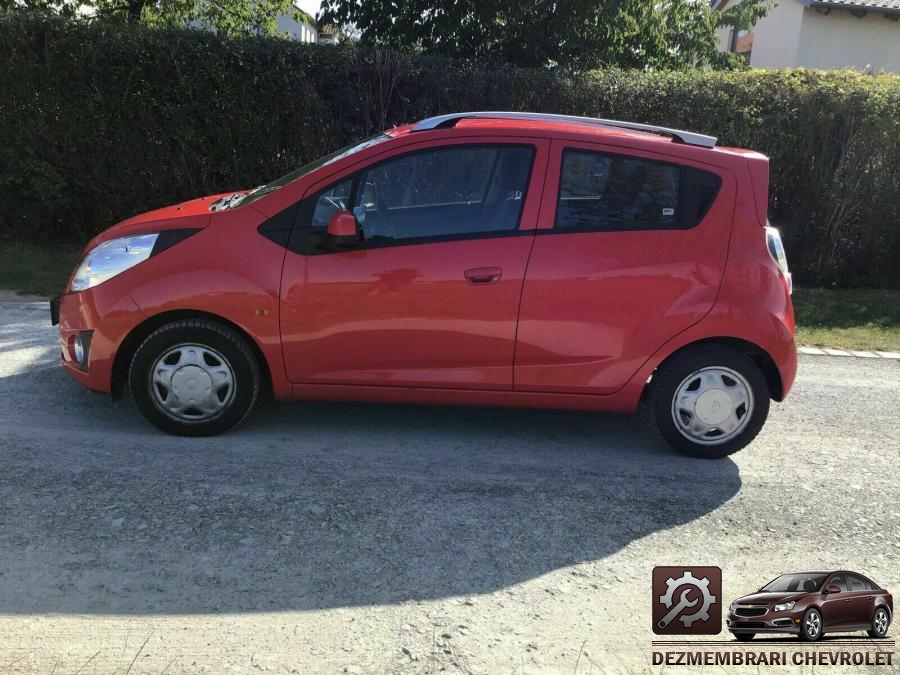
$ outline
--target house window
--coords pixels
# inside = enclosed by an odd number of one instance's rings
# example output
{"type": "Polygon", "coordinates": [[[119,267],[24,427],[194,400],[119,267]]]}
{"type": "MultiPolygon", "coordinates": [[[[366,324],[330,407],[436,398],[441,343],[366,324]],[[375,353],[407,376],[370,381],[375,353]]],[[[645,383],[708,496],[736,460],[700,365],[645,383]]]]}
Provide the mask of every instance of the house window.
{"type": "Polygon", "coordinates": [[[752,53],[753,39],[753,35],[752,31],[742,30],[732,30],[730,43],[729,47],[730,51],[745,58],[748,62],[752,53]]]}

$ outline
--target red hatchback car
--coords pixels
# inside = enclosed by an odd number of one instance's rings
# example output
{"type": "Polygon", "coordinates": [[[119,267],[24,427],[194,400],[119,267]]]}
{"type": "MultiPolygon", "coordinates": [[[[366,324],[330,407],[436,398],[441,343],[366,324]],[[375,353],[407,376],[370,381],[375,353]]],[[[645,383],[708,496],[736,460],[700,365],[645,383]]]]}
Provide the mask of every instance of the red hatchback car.
{"type": "Polygon", "coordinates": [[[699,457],[721,457],[747,445],[767,418],[770,399],[783,400],[796,373],[791,283],[780,238],[767,222],[768,159],[753,151],[716,147],[716,138],[677,130],[607,120],[531,113],[480,112],[444,115],[397,128],[326,156],[255,190],[201,198],[127,219],[90,241],[65,293],[51,304],[52,319],[59,322],[63,365],[70,375],[92,390],[118,395],[127,385],[137,406],[152,424],[172,434],[209,435],[231,429],[249,413],[260,391],[268,388],[277,399],[348,400],[635,411],[643,401],[661,435],[675,448],[699,457]]]}

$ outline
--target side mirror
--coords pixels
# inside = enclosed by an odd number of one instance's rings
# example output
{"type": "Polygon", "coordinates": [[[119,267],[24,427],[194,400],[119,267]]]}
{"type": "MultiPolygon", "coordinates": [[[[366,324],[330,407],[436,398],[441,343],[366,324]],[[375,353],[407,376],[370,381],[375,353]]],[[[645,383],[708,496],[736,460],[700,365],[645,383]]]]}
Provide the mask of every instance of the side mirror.
{"type": "Polygon", "coordinates": [[[328,224],[327,229],[328,237],[332,244],[338,247],[353,246],[359,242],[359,230],[357,220],[351,211],[341,210],[333,214],[328,224]]]}
{"type": "Polygon", "coordinates": [[[841,592],[841,590],[838,586],[834,585],[832,585],[827,587],[826,592],[827,594],[837,593],[841,592]]]}

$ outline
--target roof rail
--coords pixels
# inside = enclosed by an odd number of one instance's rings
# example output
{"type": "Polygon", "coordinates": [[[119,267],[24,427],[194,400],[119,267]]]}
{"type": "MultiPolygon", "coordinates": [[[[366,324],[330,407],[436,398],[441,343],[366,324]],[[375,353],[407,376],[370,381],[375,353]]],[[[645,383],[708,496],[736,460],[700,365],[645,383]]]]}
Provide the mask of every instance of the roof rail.
{"type": "Polygon", "coordinates": [[[652,125],[613,120],[556,114],[527,112],[477,111],[441,115],[421,120],[412,127],[411,132],[417,132],[452,127],[459,121],[465,119],[494,119],[527,120],[584,124],[627,129],[664,135],[672,137],[675,142],[709,148],[715,147],[717,139],[711,136],[680,130],[652,125]]]}

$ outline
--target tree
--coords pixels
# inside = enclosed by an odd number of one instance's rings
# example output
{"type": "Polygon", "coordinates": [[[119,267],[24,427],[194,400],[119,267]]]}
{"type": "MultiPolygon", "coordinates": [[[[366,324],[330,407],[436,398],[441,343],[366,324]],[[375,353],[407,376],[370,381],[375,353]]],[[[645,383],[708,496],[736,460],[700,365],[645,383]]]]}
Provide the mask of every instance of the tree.
{"type": "MultiPolygon", "coordinates": [[[[323,22],[354,26],[363,42],[400,49],[432,52],[456,58],[498,58],[522,66],[559,66],[573,71],[605,66],[675,68],[728,63],[717,56],[715,31],[724,13],[714,12],[706,0],[505,0],[349,0],[324,0],[320,17],[323,22]]],[[[741,20],[752,13],[729,12],[727,20],[741,20]]],[[[741,0],[740,5],[762,6],[763,0],[741,0]]]]}
{"type": "Polygon", "coordinates": [[[175,0],[0,0],[0,12],[21,10],[56,14],[68,18],[79,16],[95,16],[128,22],[159,26],[180,27],[191,25],[204,26],[226,34],[264,34],[273,35],[277,33],[277,18],[282,15],[289,15],[300,21],[314,22],[312,17],[294,7],[290,0],[175,0]]]}

